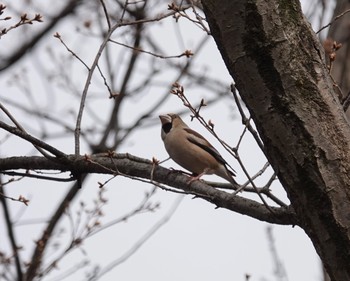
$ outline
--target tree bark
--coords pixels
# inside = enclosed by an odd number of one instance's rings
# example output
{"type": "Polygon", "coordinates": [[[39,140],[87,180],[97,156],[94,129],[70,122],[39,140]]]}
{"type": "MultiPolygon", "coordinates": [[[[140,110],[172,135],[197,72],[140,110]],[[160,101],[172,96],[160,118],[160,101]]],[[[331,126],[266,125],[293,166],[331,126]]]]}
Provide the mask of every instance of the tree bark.
{"type": "MultiPolygon", "coordinates": [[[[165,184],[181,190],[187,194],[191,194],[215,204],[217,208],[221,207],[242,214],[250,216],[259,220],[277,224],[288,225],[299,225],[293,208],[287,206],[266,208],[264,204],[259,203],[253,200],[234,195],[227,192],[213,188],[200,181],[196,181],[190,184],[188,182],[188,176],[178,173],[172,173],[168,170],[149,160],[137,157],[130,154],[114,154],[103,153],[95,155],[83,156],[68,155],[63,159],[48,159],[42,156],[20,157],[13,157],[0,159],[0,171],[5,171],[22,169],[70,171],[74,175],[82,175],[95,173],[99,173],[126,176],[133,178],[140,178],[149,179],[151,183],[165,184]]],[[[44,178],[41,179],[61,181],[64,179],[44,178]]],[[[41,177],[38,175],[32,174],[32,177],[41,177]]],[[[77,180],[73,177],[65,180],[77,180]]]]}
{"type": "Polygon", "coordinates": [[[350,128],[333,87],[324,59],[323,49],[302,13],[299,1],[225,0],[220,1],[210,0],[202,0],[204,9],[211,31],[228,69],[235,81],[237,87],[253,118],[265,146],[266,154],[288,195],[292,205],[296,212],[301,226],[311,239],[330,276],[333,281],[350,280],[350,141],[350,128]]]}

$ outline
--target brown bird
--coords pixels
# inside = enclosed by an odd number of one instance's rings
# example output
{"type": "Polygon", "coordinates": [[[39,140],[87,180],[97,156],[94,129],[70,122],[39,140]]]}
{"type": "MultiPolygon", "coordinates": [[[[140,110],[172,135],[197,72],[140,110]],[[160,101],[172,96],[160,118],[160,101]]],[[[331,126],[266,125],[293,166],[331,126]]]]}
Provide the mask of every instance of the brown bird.
{"type": "Polygon", "coordinates": [[[236,181],[232,177],[235,176],[235,172],[212,145],[201,135],[188,127],[178,115],[170,113],[171,114],[161,115],[159,117],[162,123],[161,136],[166,149],[170,157],[178,164],[195,175],[191,180],[191,181],[199,179],[203,174],[215,174],[225,179],[234,185],[237,185],[236,181]],[[227,166],[231,168],[234,171],[230,171],[227,166]]]}

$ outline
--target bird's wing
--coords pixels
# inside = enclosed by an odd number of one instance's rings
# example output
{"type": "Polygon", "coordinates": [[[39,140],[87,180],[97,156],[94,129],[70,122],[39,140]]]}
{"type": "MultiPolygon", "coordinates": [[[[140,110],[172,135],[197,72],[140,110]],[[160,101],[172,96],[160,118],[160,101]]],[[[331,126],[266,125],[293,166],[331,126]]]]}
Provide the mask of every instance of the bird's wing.
{"type": "Polygon", "coordinates": [[[196,145],[204,150],[214,157],[217,161],[223,164],[227,164],[218,151],[201,135],[197,132],[189,128],[184,128],[184,129],[187,133],[187,139],[192,143],[196,145]]]}
{"type": "Polygon", "coordinates": [[[204,150],[214,157],[218,162],[224,165],[231,175],[235,176],[235,171],[223,158],[220,154],[203,136],[197,132],[189,128],[184,128],[184,129],[187,133],[187,139],[192,143],[196,145],[204,150]],[[226,165],[230,167],[233,171],[228,170],[226,166],[226,165]]]}

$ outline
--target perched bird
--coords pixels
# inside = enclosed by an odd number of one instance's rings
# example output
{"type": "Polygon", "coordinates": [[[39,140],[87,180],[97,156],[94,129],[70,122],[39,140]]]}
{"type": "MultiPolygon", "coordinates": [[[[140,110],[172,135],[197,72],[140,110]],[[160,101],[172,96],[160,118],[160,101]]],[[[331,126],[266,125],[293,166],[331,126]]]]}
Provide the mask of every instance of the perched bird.
{"type": "Polygon", "coordinates": [[[178,115],[170,113],[171,114],[161,115],[159,117],[162,123],[161,136],[166,149],[170,157],[178,164],[195,175],[191,180],[191,181],[199,179],[203,174],[215,174],[225,179],[234,185],[238,185],[233,178],[235,175],[234,171],[211,144],[201,135],[188,127],[178,115]],[[229,166],[233,171],[231,171],[226,167],[229,166]]]}

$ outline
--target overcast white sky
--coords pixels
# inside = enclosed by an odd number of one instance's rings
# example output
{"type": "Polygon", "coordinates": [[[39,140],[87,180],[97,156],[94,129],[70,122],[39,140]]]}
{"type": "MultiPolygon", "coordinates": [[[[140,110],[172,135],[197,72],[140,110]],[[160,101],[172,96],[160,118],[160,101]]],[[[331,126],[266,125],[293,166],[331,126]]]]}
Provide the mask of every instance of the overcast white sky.
{"type": "MultiPolygon", "coordinates": [[[[134,255],[103,276],[100,280],[145,280],[164,281],[193,280],[210,281],[214,280],[229,281],[245,280],[245,274],[251,274],[250,281],[277,280],[274,274],[275,270],[267,237],[268,224],[222,209],[215,209],[213,205],[203,200],[159,190],[157,190],[153,202],[161,202],[160,211],[137,216],[109,230],[100,233],[85,242],[84,247],[87,257],[104,266],[123,256],[163,217],[173,208],[174,204],[181,203],[171,219],[143,244],[134,255]]],[[[320,263],[311,242],[303,230],[298,227],[271,225],[277,250],[290,281],[294,280],[321,281],[320,263]]],[[[15,217],[21,213],[21,220],[47,218],[69,187],[65,184],[28,179],[12,185],[8,194],[16,198],[20,193],[31,199],[29,207],[24,207],[16,202],[8,202],[15,217]]],[[[139,182],[123,178],[119,178],[109,183],[105,195],[110,200],[104,209],[104,223],[117,218],[135,206],[142,200],[145,191],[152,188],[139,182]]],[[[170,54],[176,54],[183,50],[181,44],[176,43],[181,35],[185,49],[194,49],[202,33],[194,26],[182,21],[181,34],[172,20],[166,20],[153,29],[164,48],[170,54]]],[[[117,152],[127,152],[141,157],[163,159],[168,158],[160,137],[160,125],[146,128],[134,134],[117,152]]],[[[238,114],[233,114],[234,102],[230,96],[202,112],[206,118],[214,121],[221,138],[236,143],[242,130],[238,114]]],[[[57,40],[53,38],[42,43],[33,56],[26,58],[24,62],[13,67],[11,71],[0,75],[0,100],[5,96],[18,95],[18,88],[8,83],[14,73],[19,73],[24,65],[30,74],[33,63],[44,64],[46,51],[49,47],[61,55],[66,53],[57,40]]],[[[229,86],[232,81],[213,41],[209,41],[197,56],[198,65],[229,86]]],[[[248,136],[240,153],[251,173],[257,172],[265,162],[255,144],[248,136]]],[[[72,47],[80,48],[82,57],[90,58],[95,55],[97,45],[79,47],[79,38],[75,38],[75,29],[70,26],[71,22],[66,21],[54,30],[59,32],[72,47]]],[[[17,235],[27,254],[32,250],[34,240],[38,238],[38,224],[17,226],[17,235]]],[[[103,182],[108,177],[96,176],[88,181],[76,202],[81,200],[91,205],[98,192],[97,181],[103,182]]],[[[2,156],[19,155],[31,151],[22,141],[12,138],[10,142],[3,143],[0,149],[2,156]]],[[[136,117],[138,109],[142,112],[145,100],[131,100],[123,109],[126,116],[136,117]]],[[[47,85],[44,86],[34,70],[29,77],[33,93],[47,95],[47,85]]],[[[161,113],[174,112],[182,107],[181,102],[174,96],[158,112],[154,112],[154,117],[161,113]]],[[[59,264],[59,268],[68,268],[85,257],[79,250],[71,254],[59,264]]],[[[185,120],[190,126],[203,134],[216,146],[226,159],[230,158],[197,122],[190,123],[189,115],[185,120]]],[[[52,144],[69,153],[73,152],[73,141],[54,140],[52,144]]],[[[79,66],[75,66],[74,79],[81,87],[86,78],[86,72],[79,66]]],[[[190,87],[187,92],[193,102],[210,96],[190,87]]],[[[84,270],[64,280],[85,280],[84,270]]],[[[238,172],[238,183],[246,180],[232,158],[230,162],[238,172]]],[[[22,115],[15,115],[25,124],[33,128],[36,124],[32,124],[22,115]]],[[[285,197],[282,187],[276,184],[273,188],[275,193],[285,197]]],[[[59,95],[53,95],[57,104],[69,104],[71,100],[59,100],[59,95]]],[[[0,251],[8,248],[6,239],[0,239],[0,251]]],[[[1,43],[8,48],[15,43],[1,39],[1,43]]],[[[7,235],[2,223],[0,229],[1,238],[7,235]]],[[[50,99],[43,97],[43,108],[50,103],[50,99]]],[[[169,161],[163,164],[168,167],[177,167],[173,162],[169,161]]],[[[54,271],[47,280],[54,280],[58,273],[54,271]]],[[[154,89],[164,92],[168,87],[154,89]]],[[[50,251],[48,259],[54,255],[55,251],[50,251]]],[[[87,152],[87,148],[82,147],[82,153],[87,152]]],[[[3,221],[3,212],[1,208],[0,216],[3,221]]],[[[69,220],[65,219],[64,225],[68,225],[69,220]]],[[[67,120],[71,116],[64,116],[67,120]]]]}

